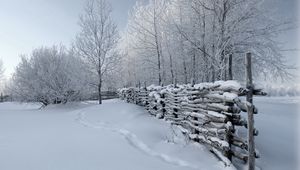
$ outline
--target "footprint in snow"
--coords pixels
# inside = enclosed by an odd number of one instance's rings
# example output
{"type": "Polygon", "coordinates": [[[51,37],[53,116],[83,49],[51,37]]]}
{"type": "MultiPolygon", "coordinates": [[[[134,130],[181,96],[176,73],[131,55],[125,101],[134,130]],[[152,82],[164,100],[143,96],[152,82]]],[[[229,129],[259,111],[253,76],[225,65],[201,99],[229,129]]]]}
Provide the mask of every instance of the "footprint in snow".
{"type": "Polygon", "coordinates": [[[84,112],[79,112],[76,120],[81,124],[87,127],[96,129],[107,130],[112,132],[117,133],[124,137],[129,144],[133,147],[139,150],[144,153],[153,157],[156,157],[170,164],[179,166],[184,167],[186,167],[194,169],[198,169],[200,168],[196,166],[183,160],[178,159],[162,153],[157,152],[153,150],[133,133],[125,129],[119,128],[107,122],[100,122],[96,125],[90,123],[84,120],[84,112]]]}

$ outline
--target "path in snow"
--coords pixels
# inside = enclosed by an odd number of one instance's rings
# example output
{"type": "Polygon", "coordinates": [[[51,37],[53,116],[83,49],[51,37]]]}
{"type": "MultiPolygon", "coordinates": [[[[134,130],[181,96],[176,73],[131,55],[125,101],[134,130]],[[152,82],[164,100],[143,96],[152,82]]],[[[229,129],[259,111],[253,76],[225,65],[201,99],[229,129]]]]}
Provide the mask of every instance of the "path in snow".
{"type": "Polygon", "coordinates": [[[106,130],[111,131],[118,134],[122,136],[127,140],[130,145],[139,150],[151,156],[156,157],[168,163],[179,166],[186,167],[194,169],[200,169],[200,168],[192,164],[185,161],[179,159],[173,158],[171,156],[157,152],[153,150],[137,137],[136,135],[129,131],[125,129],[116,127],[116,126],[103,122],[101,122],[96,125],[94,125],[84,120],[84,117],[85,113],[81,111],[78,115],[77,121],[83,125],[87,127],[96,129],[101,130],[106,130]]]}

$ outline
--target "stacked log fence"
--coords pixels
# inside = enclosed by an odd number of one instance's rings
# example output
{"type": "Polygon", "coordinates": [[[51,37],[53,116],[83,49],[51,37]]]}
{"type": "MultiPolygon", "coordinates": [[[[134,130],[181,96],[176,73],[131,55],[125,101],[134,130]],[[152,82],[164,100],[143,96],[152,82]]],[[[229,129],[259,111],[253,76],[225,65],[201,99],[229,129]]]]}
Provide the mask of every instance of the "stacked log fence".
{"type": "Polygon", "coordinates": [[[236,81],[219,81],[212,83],[204,83],[193,85],[171,85],[162,87],[153,85],[148,87],[139,88],[133,87],[120,89],[119,94],[120,98],[130,103],[133,103],[145,107],[150,114],[158,118],[167,120],[173,125],[178,127],[190,140],[203,144],[209,148],[226,166],[230,166],[233,157],[241,160],[249,164],[249,169],[254,167],[254,160],[260,156],[254,147],[254,136],[258,135],[258,131],[253,127],[254,121],[253,114],[257,114],[258,111],[252,103],[252,95],[267,95],[260,89],[255,89],[252,83],[252,77],[250,82],[247,81],[247,87],[243,87],[236,81]],[[247,139],[238,136],[235,129],[240,126],[246,128],[252,132],[247,139]],[[243,116],[244,113],[248,113],[248,117],[246,114],[243,116]]]}

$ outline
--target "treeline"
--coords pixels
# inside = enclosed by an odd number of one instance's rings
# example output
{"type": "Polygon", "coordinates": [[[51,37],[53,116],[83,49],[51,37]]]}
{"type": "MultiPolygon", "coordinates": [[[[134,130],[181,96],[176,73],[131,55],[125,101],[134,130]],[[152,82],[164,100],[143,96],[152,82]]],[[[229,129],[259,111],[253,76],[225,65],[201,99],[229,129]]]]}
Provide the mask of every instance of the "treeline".
{"type": "Polygon", "coordinates": [[[300,87],[297,85],[283,85],[279,86],[273,85],[266,85],[265,87],[264,85],[264,90],[265,88],[268,95],[269,96],[282,96],[291,97],[300,96],[300,87]]]}
{"type": "Polygon", "coordinates": [[[264,76],[270,78],[286,78],[289,74],[286,69],[290,68],[286,65],[285,58],[281,53],[281,49],[276,39],[280,33],[291,28],[291,23],[286,21],[281,21],[271,15],[268,11],[268,7],[264,7],[263,1],[257,0],[150,0],[150,3],[137,3],[131,12],[127,27],[127,32],[123,34],[121,47],[125,56],[123,62],[123,79],[127,86],[133,86],[141,83],[165,85],[173,83],[189,83],[212,82],[218,80],[224,80],[231,79],[244,80],[244,56],[246,52],[252,52],[254,59],[254,70],[256,76],[264,76]]]}
{"type": "Polygon", "coordinates": [[[9,91],[17,100],[35,102],[41,102],[45,105],[78,100],[85,100],[96,94],[100,104],[102,103],[101,93],[103,89],[153,84],[164,85],[178,83],[190,83],[211,82],[230,79],[244,80],[244,54],[250,51],[253,55],[254,74],[258,76],[282,78],[289,76],[288,69],[283,55],[276,39],[279,34],[290,28],[291,24],[287,22],[282,22],[272,18],[267,12],[260,0],[151,0],[146,3],[137,2],[130,13],[126,31],[120,35],[116,25],[112,18],[112,8],[107,0],[87,0],[84,10],[79,18],[79,25],[81,29],[76,36],[72,46],[68,48],[63,45],[37,48],[29,55],[23,55],[20,63],[17,67],[12,79],[7,87],[9,91]]]}

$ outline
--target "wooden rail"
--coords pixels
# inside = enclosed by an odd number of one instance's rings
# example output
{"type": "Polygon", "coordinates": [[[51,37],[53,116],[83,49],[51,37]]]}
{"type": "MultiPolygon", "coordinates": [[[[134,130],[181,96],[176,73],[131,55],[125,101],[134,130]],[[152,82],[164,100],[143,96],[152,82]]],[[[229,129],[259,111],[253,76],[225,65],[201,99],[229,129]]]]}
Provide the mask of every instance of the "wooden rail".
{"type": "Polygon", "coordinates": [[[104,91],[100,94],[102,95],[102,100],[105,100],[117,98],[119,97],[117,92],[115,91],[104,91]]]}

